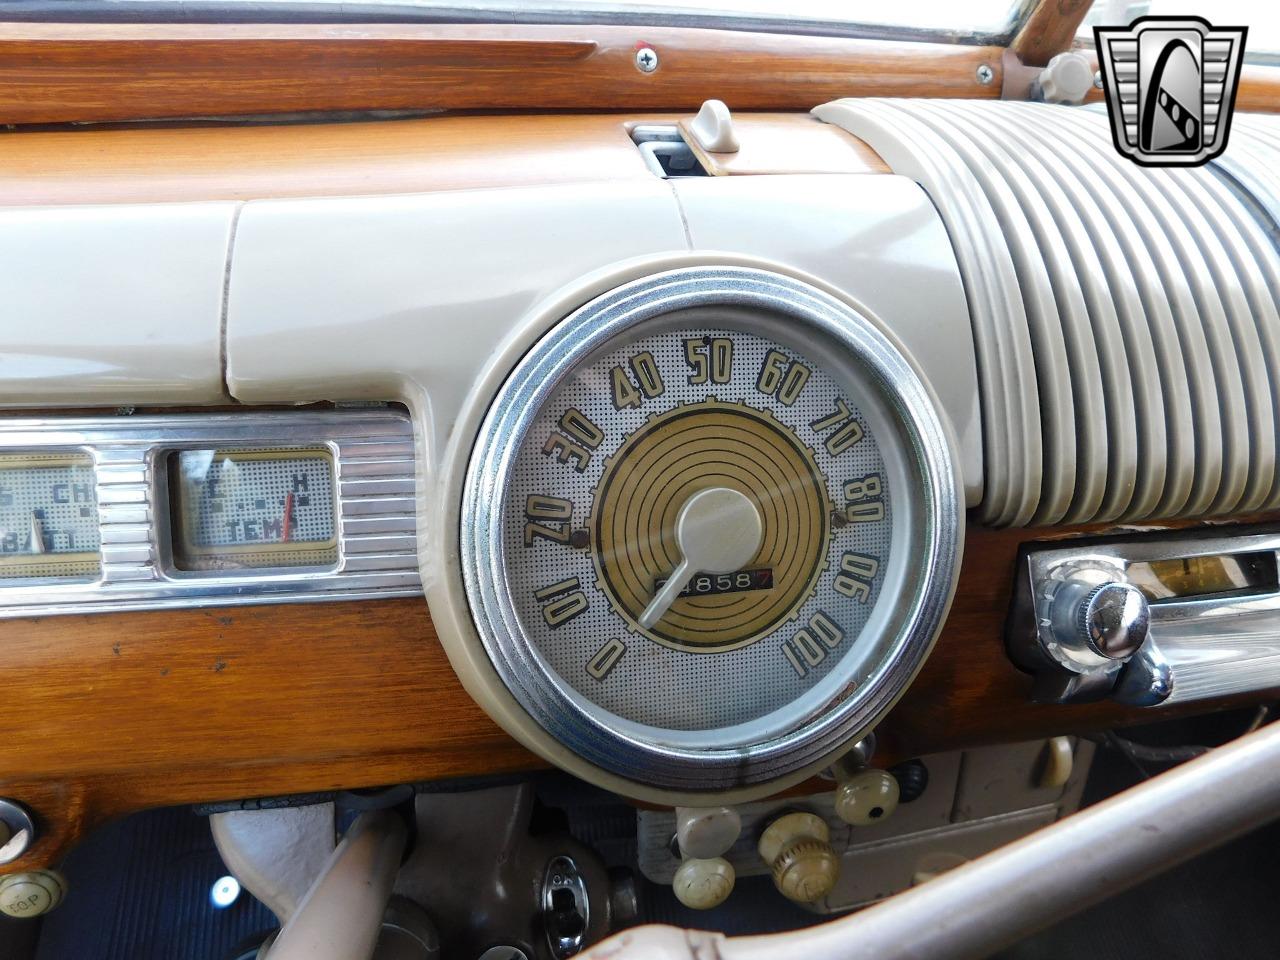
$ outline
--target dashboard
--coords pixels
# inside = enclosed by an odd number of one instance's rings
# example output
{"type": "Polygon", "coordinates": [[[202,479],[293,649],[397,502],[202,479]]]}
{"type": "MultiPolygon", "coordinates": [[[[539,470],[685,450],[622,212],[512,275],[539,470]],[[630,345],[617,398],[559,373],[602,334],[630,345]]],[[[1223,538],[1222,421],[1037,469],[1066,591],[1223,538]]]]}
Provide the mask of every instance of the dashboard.
{"type": "MultiPolygon", "coordinates": [[[[690,136],[673,117],[525,118],[531,156],[546,131],[570,128],[596,148],[574,173],[521,178],[493,172],[510,139],[486,117],[399,120],[404,141],[466,129],[491,163],[474,182],[377,191],[291,193],[286,174],[243,195],[178,174],[145,203],[114,182],[0,212],[12,357],[0,377],[0,579],[16,743],[0,767],[2,794],[24,797],[48,825],[29,862],[50,863],[97,820],[135,808],[511,772],[553,764],[642,804],[753,800],[803,785],[874,728],[885,758],[1097,728],[1260,698],[1280,687],[1276,634],[1276,392],[1280,387],[1277,129],[1272,118],[1240,117],[1231,164],[1156,173],[1078,144],[1110,141],[1102,113],[1014,103],[844,100],[803,116],[738,118],[743,160],[767,141],[770,165],[719,176],[672,177],[647,165],[637,144],[654,124],[690,136]],[[86,724],[103,726],[102,743],[85,744],[86,724]]],[[[161,148],[192,131],[146,131],[161,148]]],[[[234,137],[281,144],[276,128],[234,137]]],[[[727,160],[701,149],[703,172],[727,160]]]]}

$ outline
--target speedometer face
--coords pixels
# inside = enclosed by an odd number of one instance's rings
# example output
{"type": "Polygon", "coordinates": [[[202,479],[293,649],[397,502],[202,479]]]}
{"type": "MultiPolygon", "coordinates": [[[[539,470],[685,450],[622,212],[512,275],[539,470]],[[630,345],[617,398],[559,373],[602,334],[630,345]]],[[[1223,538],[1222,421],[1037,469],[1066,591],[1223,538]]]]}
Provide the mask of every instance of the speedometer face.
{"type": "Polygon", "coordinates": [[[510,587],[520,619],[548,665],[592,703],[631,721],[683,731],[727,727],[755,720],[794,701],[854,650],[875,602],[889,552],[893,492],[876,437],[854,399],[815,358],[770,338],[730,327],[681,328],[635,338],[579,366],[548,400],[520,448],[504,513],[510,587]],[[717,556],[745,530],[749,536],[735,556],[717,556]]]}
{"type": "MultiPolygon", "coordinates": [[[[510,731],[557,762],[620,791],[677,798],[758,786],[816,769],[883,715],[924,661],[953,587],[958,549],[959,486],[950,447],[930,395],[900,351],[867,317],[809,285],[762,270],[725,267],[676,270],[619,288],[580,309],[532,345],[486,403],[466,469],[458,502],[460,577],[477,639],[493,672],[483,671],[463,625],[452,655],[510,731]]],[[[451,597],[436,595],[432,607],[453,610],[451,597]]]]}

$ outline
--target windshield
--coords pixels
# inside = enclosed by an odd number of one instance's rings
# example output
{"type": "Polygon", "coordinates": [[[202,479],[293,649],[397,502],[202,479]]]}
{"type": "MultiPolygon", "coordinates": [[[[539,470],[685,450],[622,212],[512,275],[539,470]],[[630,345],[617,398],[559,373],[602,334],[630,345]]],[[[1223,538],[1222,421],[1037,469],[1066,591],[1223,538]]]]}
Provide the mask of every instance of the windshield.
{"type": "Polygon", "coordinates": [[[1078,40],[1090,46],[1093,42],[1093,26],[1126,26],[1140,16],[1199,16],[1218,26],[1248,26],[1248,33],[1245,44],[1245,60],[1257,62],[1274,62],[1280,59],[1280,4],[1270,0],[1215,0],[1211,3],[1200,0],[1096,0],[1077,33],[1078,40]]]}
{"type": "MultiPolygon", "coordinates": [[[[913,0],[909,2],[889,3],[852,0],[685,0],[626,0],[622,2],[593,2],[589,0],[537,0],[519,6],[549,11],[648,12],[683,15],[777,20],[780,25],[802,21],[892,26],[983,34],[1000,32],[1012,26],[1021,4],[1008,0],[913,0]]],[[[453,1],[449,5],[455,7],[494,7],[494,3],[453,1]]],[[[433,6],[412,0],[395,0],[417,6],[433,6]]]]}
{"type": "Polygon", "coordinates": [[[780,32],[906,38],[939,38],[983,42],[1011,39],[1035,0],[815,0],[536,0],[310,0],[81,0],[76,9],[90,10],[101,19],[187,20],[202,15],[257,20],[272,16],[303,20],[385,20],[461,22],[640,24],[702,27],[719,27],[780,32]]]}

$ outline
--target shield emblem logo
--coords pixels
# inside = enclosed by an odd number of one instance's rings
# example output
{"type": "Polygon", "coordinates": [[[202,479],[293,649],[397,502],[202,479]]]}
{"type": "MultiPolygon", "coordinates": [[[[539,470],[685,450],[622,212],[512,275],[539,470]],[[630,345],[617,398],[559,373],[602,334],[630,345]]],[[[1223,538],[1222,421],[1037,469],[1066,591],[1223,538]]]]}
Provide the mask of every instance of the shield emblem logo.
{"type": "Polygon", "coordinates": [[[1222,153],[1226,147],[1247,31],[1247,27],[1216,27],[1197,17],[1142,17],[1126,28],[1094,27],[1100,69],[1116,148],[1139,164],[1151,166],[1190,166],[1202,164],[1222,153]]]}

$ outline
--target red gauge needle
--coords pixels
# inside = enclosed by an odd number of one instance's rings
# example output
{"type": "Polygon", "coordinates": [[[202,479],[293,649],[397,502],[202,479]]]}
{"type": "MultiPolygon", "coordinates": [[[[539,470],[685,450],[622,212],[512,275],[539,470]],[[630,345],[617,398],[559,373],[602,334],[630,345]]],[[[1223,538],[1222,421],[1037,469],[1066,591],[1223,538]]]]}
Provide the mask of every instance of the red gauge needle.
{"type": "Polygon", "coordinates": [[[286,494],[284,505],[282,542],[289,542],[290,538],[290,530],[293,508],[294,496],[291,491],[286,494]]]}

